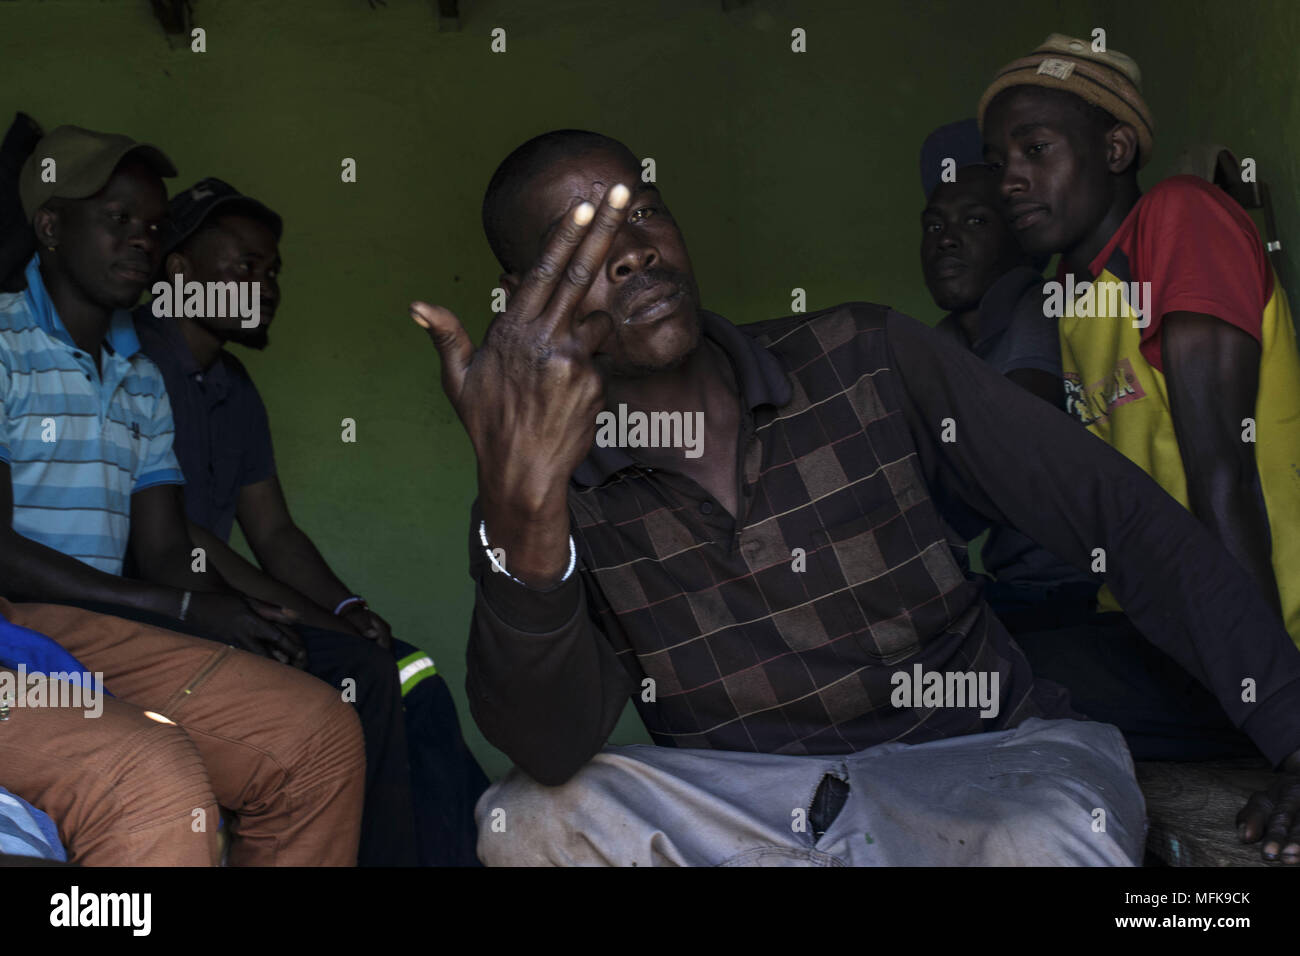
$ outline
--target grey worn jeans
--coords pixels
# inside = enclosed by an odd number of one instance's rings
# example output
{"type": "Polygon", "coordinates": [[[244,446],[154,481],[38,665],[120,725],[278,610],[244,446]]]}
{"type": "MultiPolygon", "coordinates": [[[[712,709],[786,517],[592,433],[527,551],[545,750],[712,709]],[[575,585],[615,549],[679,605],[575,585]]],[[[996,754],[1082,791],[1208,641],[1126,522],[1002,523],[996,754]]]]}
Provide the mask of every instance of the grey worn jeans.
{"type": "Polygon", "coordinates": [[[635,745],[604,749],[565,785],[541,786],[516,768],[482,795],[476,807],[479,858],[489,866],[601,865],[808,866],[1138,865],[1145,841],[1145,805],[1122,734],[1108,723],[1034,718],[1013,729],[911,745],[892,743],[841,756],[790,756],[635,745]],[[848,783],[848,799],[820,837],[809,820],[814,795],[827,774],[848,783]]]}

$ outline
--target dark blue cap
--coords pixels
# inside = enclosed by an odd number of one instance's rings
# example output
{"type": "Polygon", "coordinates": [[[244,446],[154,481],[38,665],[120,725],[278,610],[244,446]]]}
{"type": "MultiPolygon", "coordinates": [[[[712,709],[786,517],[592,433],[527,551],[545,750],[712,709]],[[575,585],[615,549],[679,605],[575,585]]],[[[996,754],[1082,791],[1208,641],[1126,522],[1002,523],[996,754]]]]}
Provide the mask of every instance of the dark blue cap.
{"type": "Polygon", "coordinates": [[[218,207],[224,212],[243,212],[267,225],[272,231],[278,243],[282,233],[282,218],[262,203],[239,192],[234,186],[214,177],[209,177],[175,195],[169,202],[171,224],[165,250],[170,252],[196,231],[218,207]]]}
{"type": "Polygon", "coordinates": [[[954,160],[956,169],[983,163],[983,143],[977,122],[973,117],[941,126],[928,135],[921,148],[920,159],[921,182],[927,199],[941,180],[944,160],[950,158],[954,160]]]}

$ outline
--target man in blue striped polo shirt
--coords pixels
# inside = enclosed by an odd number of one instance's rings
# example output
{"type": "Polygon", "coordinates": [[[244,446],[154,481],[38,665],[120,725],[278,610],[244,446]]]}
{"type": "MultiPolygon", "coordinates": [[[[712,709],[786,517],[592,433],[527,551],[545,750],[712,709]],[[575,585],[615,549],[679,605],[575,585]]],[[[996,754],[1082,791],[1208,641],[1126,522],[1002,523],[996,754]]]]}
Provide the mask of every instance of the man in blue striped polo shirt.
{"type": "Polygon", "coordinates": [[[165,385],[156,367],[140,351],[129,312],[159,264],[168,208],[162,177],[176,175],[174,166],[158,149],[125,138],[64,125],[43,138],[24,167],[19,183],[24,212],[35,229],[38,251],[26,270],[27,290],[0,296],[0,580],[10,599],[122,606],[187,622],[205,636],[301,666],[307,656],[299,638],[282,624],[293,618],[279,609],[251,602],[194,559],[178,488],[184,481],[171,447],[172,420],[165,385]],[[120,577],[128,547],[142,581],[120,577]]]}
{"type": "Polygon", "coordinates": [[[130,525],[130,496],[158,485],[180,484],[183,480],[171,446],[172,422],[168,397],[159,371],[144,358],[127,313],[117,312],[109,324],[99,364],[76,344],[54,310],[35,257],[26,268],[27,293],[12,299],[0,314],[0,335],[8,380],[0,415],[0,458],[10,466],[13,495],[13,530],[111,574],[121,574],[130,525]]]}
{"type": "MultiPolygon", "coordinates": [[[[230,860],[250,864],[356,864],[361,831],[365,753],[357,714],[330,686],[263,658],[304,666],[307,654],[285,611],[245,599],[195,558],[177,488],[183,479],[171,448],[172,416],[161,374],[139,349],[129,313],[162,257],[159,234],[168,214],[162,178],[176,172],[157,148],[67,125],[42,138],[22,169],[19,193],[39,249],[25,270],[26,290],[0,296],[0,621],[38,642],[45,634],[113,688],[114,698],[94,722],[64,707],[36,706],[10,714],[0,698],[0,783],[57,818],[74,863],[216,863],[215,825],[193,828],[191,819],[210,819],[220,802],[240,815],[230,860]],[[62,604],[95,604],[178,624],[213,643],[62,604]],[[143,580],[120,576],[128,550],[143,580]],[[221,645],[238,642],[262,660],[221,645]]],[[[0,669],[29,665],[30,639],[0,657],[0,669]]]]}
{"type": "Polygon", "coordinates": [[[7,457],[0,462],[0,516],[9,516],[11,486],[13,519],[0,529],[0,588],[17,600],[72,603],[94,611],[229,643],[298,666],[342,691],[361,719],[366,751],[365,794],[359,856],[361,865],[410,865],[416,861],[407,751],[398,678],[390,656],[372,643],[302,624],[299,612],[240,593],[238,582],[223,575],[218,561],[192,541],[179,488],[185,482],[172,449],[173,418],[164,378],[140,348],[129,312],[160,265],[169,217],[162,177],[176,172],[160,151],[128,139],[65,126],[44,137],[24,166],[19,186],[24,208],[35,230],[38,253],[27,269],[27,292],[0,300],[0,404],[7,457]]]}

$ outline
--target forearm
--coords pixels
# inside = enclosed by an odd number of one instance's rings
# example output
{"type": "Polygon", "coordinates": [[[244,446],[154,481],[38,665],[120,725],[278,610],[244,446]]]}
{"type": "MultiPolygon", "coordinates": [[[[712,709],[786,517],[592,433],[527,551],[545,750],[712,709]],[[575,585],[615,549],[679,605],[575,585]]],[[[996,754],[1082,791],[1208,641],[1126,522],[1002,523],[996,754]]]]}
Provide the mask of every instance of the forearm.
{"type": "Polygon", "coordinates": [[[1102,498],[1095,535],[1106,556],[1106,580],[1135,626],[1214,693],[1226,713],[1276,763],[1300,747],[1300,658],[1274,606],[1265,600],[1256,580],[1223,549],[1209,530],[1141,473],[1127,485],[1116,483],[1110,502],[1102,498]]]}
{"type": "Polygon", "coordinates": [[[1188,493],[1190,509],[1248,573],[1255,579],[1272,608],[1282,617],[1281,599],[1272,563],[1269,522],[1252,462],[1247,475],[1236,474],[1238,470],[1223,466],[1208,473],[1197,474],[1189,471],[1188,493]]]}
{"type": "MultiPolygon", "coordinates": [[[[570,777],[605,744],[630,696],[632,682],[605,634],[596,626],[591,615],[589,585],[578,568],[560,584],[569,559],[569,517],[565,509],[563,542],[556,545],[558,555],[548,560],[559,565],[555,586],[548,589],[530,587],[510,579],[517,571],[507,563],[508,573],[494,570],[480,541],[479,526],[484,519],[477,500],[472,508],[469,535],[470,574],[476,583],[476,600],[467,654],[470,709],[484,736],[540,782],[557,785],[570,777]]],[[[519,531],[508,524],[499,524],[501,538],[514,541],[519,531]]],[[[495,549],[498,531],[489,526],[490,543],[495,549]]]]}
{"type": "MultiPolygon", "coordinates": [[[[1233,560],[1199,521],[1155,484],[1141,469],[1073,424],[1064,421],[1093,447],[1057,456],[1058,445],[1039,468],[1015,457],[982,459],[974,476],[979,487],[993,489],[1002,513],[998,517],[1077,568],[1098,570],[1135,626],[1152,644],[1160,648],[1212,691],[1227,714],[1276,763],[1300,747],[1300,656],[1280,620],[1245,570],[1233,560]],[[997,492],[995,471],[1019,468],[1041,491],[1018,498],[997,492]]],[[[1034,428],[1032,446],[1046,436],[1034,428]]]]}
{"type": "Polygon", "coordinates": [[[1227,714],[1276,762],[1300,746],[1300,658],[1281,621],[1244,570],[1200,523],[1132,462],[1043,403],[1028,400],[1021,391],[974,359],[912,324],[896,324],[896,359],[907,386],[907,418],[929,486],[940,486],[987,519],[1013,527],[1072,565],[1102,576],[1138,629],[1214,692],[1227,714]],[[940,440],[941,423],[950,418],[957,426],[956,442],[940,440]]]}
{"type": "Polygon", "coordinates": [[[267,575],[301,595],[308,602],[332,617],[332,611],[340,602],[354,593],[335,575],[309,537],[295,524],[290,523],[267,537],[263,542],[252,543],[254,552],[267,575]]]}
{"type": "Polygon", "coordinates": [[[178,616],[183,598],[181,590],[154,582],[131,579],[101,571],[76,559],[26,537],[6,527],[0,533],[0,580],[4,581],[4,595],[12,599],[33,602],[82,601],[121,605],[168,616],[178,616]]]}
{"type": "Polygon", "coordinates": [[[153,584],[181,591],[229,593],[233,590],[214,566],[207,566],[206,562],[198,563],[193,552],[194,546],[187,534],[162,546],[137,548],[133,550],[138,572],[143,579],[153,584]]]}
{"type": "Polygon", "coordinates": [[[1258,474],[1254,443],[1242,430],[1253,418],[1259,398],[1259,372],[1262,354],[1262,343],[1243,328],[1210,314],[1173,310],[1164,316],[1159,344],[1165,373],[1170,415],[1186,481],[1188,508],[1255,580],[1272,608],[1281,616],[1282,605],[1273,569],[1269,518],[1258,474]]]}
{"type": "Polygon", "coordinates": [[[189,526],[190,535],[196,545],[203,548],[207,559],[229,585],[242,593],[274,605],[288,608],[296,612],[305,624],[325,629],[351,633],[346,624],[302,593],[272,577],[248,561],[209,531],[191,522],[189,526]]]}
{"type": "Polygon", "coordinates": [[[584,583],[574,577],[551,593],[535,591],[507,581],[498,572],[486,571],[498,580],[483,580],[478,587],[467,657],[467,687],[472,715],[485,737],[540,783],[556,786],[573,776],[605,744],[628,700],[632,684],[605,637],[594,627],[588,614],[584,583]]]}

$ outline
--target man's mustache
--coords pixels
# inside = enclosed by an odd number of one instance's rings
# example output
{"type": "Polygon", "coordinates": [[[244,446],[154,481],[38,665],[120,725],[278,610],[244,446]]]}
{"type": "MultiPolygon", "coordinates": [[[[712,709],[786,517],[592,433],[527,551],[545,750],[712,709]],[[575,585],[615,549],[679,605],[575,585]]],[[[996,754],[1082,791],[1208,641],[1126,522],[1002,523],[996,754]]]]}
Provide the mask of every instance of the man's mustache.
{"type": "Polygon", "coordinates": [[[621,285],[615,295],[611,310],[617,323],[627,318],[629,304],[647,289],[656,285],[665,284],[674,287],[676,291],[689,294],[690,284],[685,275],[675,270],[659,267],[653,267],[639,273],[621,285]]]}

